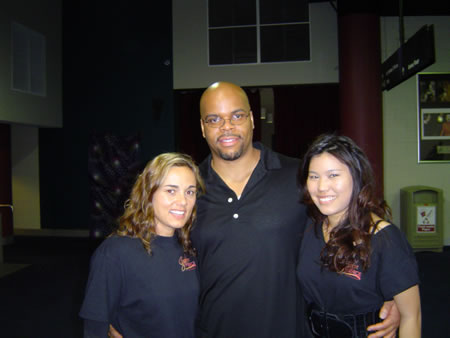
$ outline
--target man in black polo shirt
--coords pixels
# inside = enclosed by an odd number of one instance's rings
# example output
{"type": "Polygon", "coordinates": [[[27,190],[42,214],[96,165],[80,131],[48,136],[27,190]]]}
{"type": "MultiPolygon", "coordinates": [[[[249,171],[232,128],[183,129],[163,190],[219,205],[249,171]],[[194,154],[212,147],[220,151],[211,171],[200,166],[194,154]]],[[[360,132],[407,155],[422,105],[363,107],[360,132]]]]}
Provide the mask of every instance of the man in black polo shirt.
{"type": "MultiPolygon", "coordinates": [[[[200,101],[201,123],[202,132],[212,153],[200,166],[206,185],[206,193],[198,201],[197,221],[192,234],[193,243],[198,251],[201,293],[200,298],[200,311],[197,325],[199,337],[218,338],[283,338],[306,337],[303,302],[297,288],[295,272],[299,246],[307,217],[303,206],[299,201],[300,197],[296,182],[298,161],[273,152],[258,143],[252,143],[254,123],[247,96],[241,88],[231,83],[221,82],[212,85],[205,91],[200,101]]],[[[383,322],[377,328],[386,328],[390,324],[389,331],[397,328],[390,323],[383,322]]],[[[380,331],[376,335],[381,337],[384,332],[380,331]]]]}

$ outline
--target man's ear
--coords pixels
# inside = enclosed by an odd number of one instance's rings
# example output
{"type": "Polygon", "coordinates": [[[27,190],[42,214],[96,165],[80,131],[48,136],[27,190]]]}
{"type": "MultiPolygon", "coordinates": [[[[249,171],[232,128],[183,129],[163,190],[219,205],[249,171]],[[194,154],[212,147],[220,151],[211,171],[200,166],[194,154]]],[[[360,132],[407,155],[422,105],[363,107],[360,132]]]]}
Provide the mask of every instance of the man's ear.
{"type": "Polygon", "coordinates": [[[252,123],[252,129],[256,128],[255,127],[254,123],[253,114],[251,110],[249,112],[251,121],[252,123]]]}
{"type": "Polygon", "coordinates": [[[205,136],[205,132],[204,128],[205,130],[204,122],[201,118],[200,121],[202,133],[203,138],[207,138],[205,136]]]}

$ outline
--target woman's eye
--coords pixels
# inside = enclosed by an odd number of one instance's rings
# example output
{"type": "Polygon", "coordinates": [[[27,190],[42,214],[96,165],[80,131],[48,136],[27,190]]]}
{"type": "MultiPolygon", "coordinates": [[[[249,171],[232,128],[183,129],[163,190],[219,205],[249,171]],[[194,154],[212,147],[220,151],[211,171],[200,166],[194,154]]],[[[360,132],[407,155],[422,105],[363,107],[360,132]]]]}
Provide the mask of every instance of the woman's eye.
{"type": "Polygon", "coordinates": [[[196,192],[192,190],[188,190],[190,191],[187,191],[187,195],[190,196],[195,196],[196,194],[196,192]]]}
{"type": "Polygon", "coordinates": [[[174,194],[175,192],[175,190],[173,189],[169,189],[166,191],[170,194],[174,194]]]}
{"type": "Polygon", "coordinates": [[[335,173],[333,173],[328,176],[331,178],[338,177],[339,175],[335,173]]]}

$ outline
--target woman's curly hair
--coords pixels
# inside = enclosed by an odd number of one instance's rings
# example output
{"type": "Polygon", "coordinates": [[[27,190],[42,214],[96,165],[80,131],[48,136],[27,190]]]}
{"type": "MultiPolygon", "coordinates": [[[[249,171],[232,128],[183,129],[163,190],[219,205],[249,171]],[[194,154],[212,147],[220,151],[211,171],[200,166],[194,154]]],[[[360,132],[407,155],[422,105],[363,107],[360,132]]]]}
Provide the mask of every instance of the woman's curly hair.
{"type": "MultiPolygon", "coordinates": [[[[153,198],[154,194],[161,185],[171,168],[176,167],[186,167],[192,170],[196,179],[197,195],[205,192],[204,184],[200,174],[199,169],[193,160],[189,155],[178,153],[164,153],[157,156],[147,164],[143,171],[139,176],[133,187],[129,198],[125,203],[125,210],[123,214],[119,219],[119,226],[114,234],[121,236],[127,236],[140,239],[146,251],[151,255],[151,241],[156,236],[155,225],[155,216],[153,202],[153,198]]],[[[176,230],[177,237],[183,248],[184,252],[191,255],[195,254],[190,238],[190,232],[194,220],[196,216],[196,206],[194,206],[191,216],[183,228],[176,230]]]]}
{"type": "Polygon", "coordinates": [[[353,190],[345,218],[329,233],[329,240],[321,253],[321,261],[322,265],[332,271],[341,272],[347,267],[360,263],[364,272],[370,266],[371,239],[374,223],[372,219],[372,213],[382,218],[390,219],[391,215],[390,209],[384,200],[377,197],[373,172],[372,168],[366,155],[350,138],[333,134],[322,134],[311,144],[304,157],[298,175],[298,180],[303,189],[303,202],[308,206],[308,214],[316,225],[316,231],[322,231],[322,224],[328,217],[322,214],[312,200],[307,188],[307,183],[311,159],[323,153],[329,153],[349,168],[353,182],[353,190]]]}

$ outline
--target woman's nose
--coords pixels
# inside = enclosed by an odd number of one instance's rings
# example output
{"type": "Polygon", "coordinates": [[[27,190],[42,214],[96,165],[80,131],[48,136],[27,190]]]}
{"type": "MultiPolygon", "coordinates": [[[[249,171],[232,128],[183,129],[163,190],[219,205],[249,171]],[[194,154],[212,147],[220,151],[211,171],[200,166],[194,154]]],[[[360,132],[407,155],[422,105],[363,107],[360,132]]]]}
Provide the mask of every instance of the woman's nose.
{"type": "Polygon", "coordinates": [[[324,191],[328,190],[328,183],[326,179],[327,178],[319,178],[318,183],[318,190],[320,191],[324,191]]]}
{"type": "Polygon", "coordinates": [[[184,193],[179,193],[177,196],[177,202],[181,205],[186,205],[186,197],[184,193]]]}

